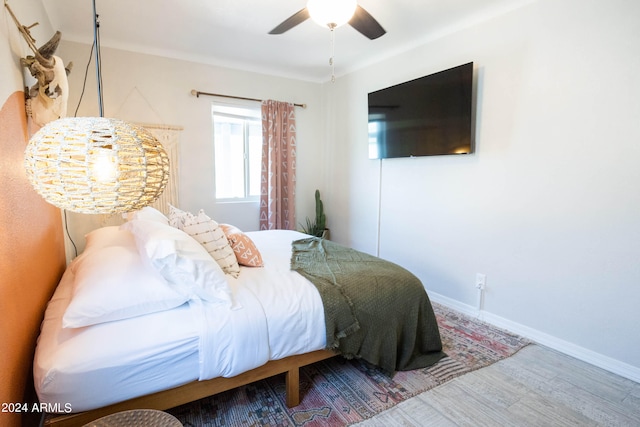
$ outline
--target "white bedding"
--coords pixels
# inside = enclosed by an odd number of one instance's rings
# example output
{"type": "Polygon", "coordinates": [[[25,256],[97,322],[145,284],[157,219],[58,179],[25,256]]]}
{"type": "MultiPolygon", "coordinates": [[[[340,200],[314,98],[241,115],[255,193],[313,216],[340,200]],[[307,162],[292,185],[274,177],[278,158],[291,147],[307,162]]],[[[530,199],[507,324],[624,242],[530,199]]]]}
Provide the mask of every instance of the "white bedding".
{"type": "Polygon", "coordinates": [[[326,341],[323,308],[319,294],[312,284],[289,268],[292,241],[308,236],[297,232],[276,230],[248,233],[262,254],[264,268],[243,267],[237,280],[228,276],[236,308],[205,302],[190,302],[173,309],[86,327],[68,329],[62,328],[62,318],[72,295],[73,272],[68,268],[48,306],[42,326],[34,361],[35,387],[41,402],[61,405],[70,404],[73,412],[89,410],[150,393],[167,389],[200,379],[207,379],[221,376],[230,377],[262,365],[268,361],[325,348],[326,341]]]}

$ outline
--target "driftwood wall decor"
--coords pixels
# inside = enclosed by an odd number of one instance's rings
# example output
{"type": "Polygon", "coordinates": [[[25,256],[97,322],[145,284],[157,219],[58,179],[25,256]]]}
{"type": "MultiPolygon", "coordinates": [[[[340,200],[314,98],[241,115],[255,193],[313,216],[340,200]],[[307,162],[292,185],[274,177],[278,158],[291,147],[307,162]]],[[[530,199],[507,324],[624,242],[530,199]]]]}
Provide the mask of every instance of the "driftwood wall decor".
{"type": "Polygon", "coordinates": [[[50,40],[37,49],[36,42],[29,30],[37,25],[37,22],[28,27],[20,23],[6,1],[5,5],[23,37],[34,54],[21,59],[22,65],[29,70],[30,74],[36,79],[36,83],[27,91],[26,110],[28,116],[32,118],[38,126],[42,126],[49,122],[66,116],[69,89],[67,77],[72,67],[72,62],[65,66],[61,58],[54,54],[61,40],[61,34],[58,30],[50,40]]]}

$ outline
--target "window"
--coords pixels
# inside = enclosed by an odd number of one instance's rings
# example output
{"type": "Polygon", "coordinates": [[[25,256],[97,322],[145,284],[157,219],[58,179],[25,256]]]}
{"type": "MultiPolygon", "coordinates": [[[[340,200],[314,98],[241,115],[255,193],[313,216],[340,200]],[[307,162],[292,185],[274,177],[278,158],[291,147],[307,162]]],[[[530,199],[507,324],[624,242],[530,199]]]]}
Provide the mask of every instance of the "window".
{"type": "Polygon", "coordinates": [[[214,134],[215,178],[215,196],[217,200],[234,201],[241,201],[258,200],[260,195],[260,183],[262,140],[262,129],[260,111],[260,107],[254,108],[220,105],[214,105],[212,109],[214,134]]]}

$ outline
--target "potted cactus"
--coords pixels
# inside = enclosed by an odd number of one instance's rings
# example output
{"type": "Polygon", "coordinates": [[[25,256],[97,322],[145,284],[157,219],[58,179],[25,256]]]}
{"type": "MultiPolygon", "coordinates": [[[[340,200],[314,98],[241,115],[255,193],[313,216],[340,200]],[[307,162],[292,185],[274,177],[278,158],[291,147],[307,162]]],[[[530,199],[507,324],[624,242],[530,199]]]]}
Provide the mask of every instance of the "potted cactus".
{"type": "Polygon", "coordinates": [[[328,231],[329,231],[326,227],[326,216],[324,213],[323,203],[321,199],[319,190],[315,190],[315,212],[316,210],[314,221],[306,217],[306,225],[300,224],[304,233],[317,237],[328,238],[328,231]]]}

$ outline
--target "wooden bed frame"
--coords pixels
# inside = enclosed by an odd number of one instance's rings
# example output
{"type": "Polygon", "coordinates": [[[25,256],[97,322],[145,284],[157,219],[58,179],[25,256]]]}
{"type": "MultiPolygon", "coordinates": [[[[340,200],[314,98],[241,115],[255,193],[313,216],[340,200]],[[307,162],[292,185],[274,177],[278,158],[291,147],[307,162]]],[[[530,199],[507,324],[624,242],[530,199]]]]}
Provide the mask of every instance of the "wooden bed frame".
{"type": "Polygon", "coordinates": [[[299,368],[319,361],[334,357],[336,353],[326,350],[319,350],[313,352],[292,356],[277,360],[271,361],[264,365],[231,378],[220,377],[204,381],[195,381],[179,387],[136,398],[123,402],[85,412],[51,417],[45,421],[45,426],[69,427],[80,426],[104,416],[121,411],[136,409],[154,409],[163,410],[168,409],[244,385],[279,374],[285,373],[286,389],[286,403],[288,407],[297,406],[300,402],[299,377],[299,368]]]}

